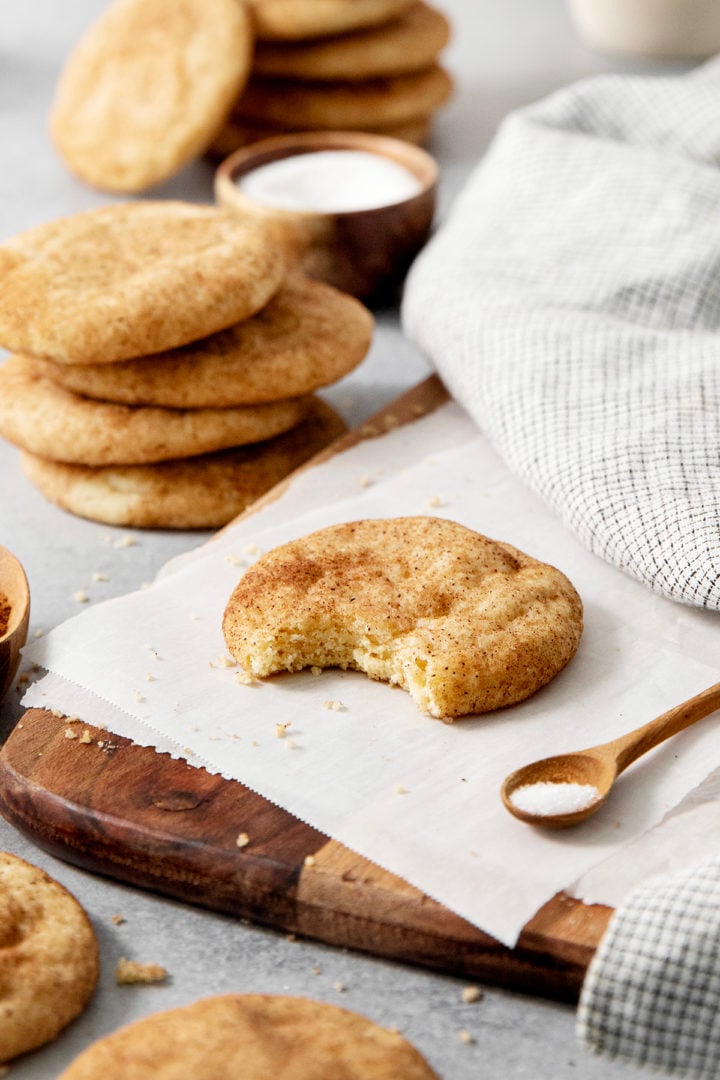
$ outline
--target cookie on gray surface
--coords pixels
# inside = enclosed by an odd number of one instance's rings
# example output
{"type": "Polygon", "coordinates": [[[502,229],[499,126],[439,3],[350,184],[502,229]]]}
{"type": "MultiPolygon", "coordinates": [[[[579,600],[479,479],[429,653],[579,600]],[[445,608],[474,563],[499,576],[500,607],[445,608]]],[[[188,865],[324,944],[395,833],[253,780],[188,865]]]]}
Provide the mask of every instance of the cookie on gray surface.
{"type": "Polygon", "coordinates": [[[76,899],[60,884],[40,869],[10,853],[0,851],[0,1062],[4,1062],[53,1040],[84,1008],[95,989],[99,972],[97,939],[87,915],[76,899]]]}
{"type": "Polygon", "coordinates": [[[91,1044],[61,1075],[58,1080],[195,1080],[369,1080],[439,1080],[421,1054],[400,1033],[383,1028],[357,1013],[306,998],[264,994],[228,994],[199,1000],[190,1005],[147,1016],[91,1044]]]}

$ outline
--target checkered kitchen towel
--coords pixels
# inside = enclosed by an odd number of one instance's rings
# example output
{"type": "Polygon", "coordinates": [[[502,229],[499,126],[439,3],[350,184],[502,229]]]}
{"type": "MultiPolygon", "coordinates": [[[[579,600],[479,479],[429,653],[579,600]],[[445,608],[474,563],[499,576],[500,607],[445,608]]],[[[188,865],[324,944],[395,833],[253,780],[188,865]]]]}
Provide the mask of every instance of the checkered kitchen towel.
{"type": "Polygon", "coordinates": [[[403,303],[404,330],[431,359],[453,396],[469,410],[511,468],[544,498],[589,548],[656,590],[679,601],[715,609],[720,607],[720,61],[712,61],[688,75],[658,77],[605,76],[580,82],[508,117],[442,226],[410,270],[403,303]]]}
{"type": "Polygon", "coordinates": [[[713,1080],[720,1077],[720,858],[714,858],[693,869],[659,882],[650,882],[636,888],[613,918],[586,975],[578,1013],[578,1034],[589,1046],[610,1056],[629,1059],[665,1070],[672,1075],[713,1080]]]}
{"type": "MultiPolygon", "coordinates": [[[[510,466],[594,552],[673,600],[716,609],[720,608],[720,58],[680,77],[612,76],[583,81],[509,117],[438,232],[414,264],[406,283],[402,314],[406,332],[430,358],[453,395],[468,409],[510,466]]],[[[691,1077],[720,1077],[720,858],[665,884],[642,886],[616,913],[589,972],[578,1017],[581,1036],[594,1048],[691,1077]]]]}

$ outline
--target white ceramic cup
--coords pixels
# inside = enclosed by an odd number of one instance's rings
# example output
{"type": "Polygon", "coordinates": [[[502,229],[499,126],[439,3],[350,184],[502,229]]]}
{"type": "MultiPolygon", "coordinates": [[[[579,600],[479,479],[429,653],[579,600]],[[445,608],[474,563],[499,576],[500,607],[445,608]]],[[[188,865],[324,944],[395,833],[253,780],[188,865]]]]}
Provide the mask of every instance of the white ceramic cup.
{"type": "Polygon", "coordinates": [[[647,57],[689,59],[707,57],[720,50],[720,0],[567,0],[570,16],[581,38],[593,48],[605,52],[647,57]]]}

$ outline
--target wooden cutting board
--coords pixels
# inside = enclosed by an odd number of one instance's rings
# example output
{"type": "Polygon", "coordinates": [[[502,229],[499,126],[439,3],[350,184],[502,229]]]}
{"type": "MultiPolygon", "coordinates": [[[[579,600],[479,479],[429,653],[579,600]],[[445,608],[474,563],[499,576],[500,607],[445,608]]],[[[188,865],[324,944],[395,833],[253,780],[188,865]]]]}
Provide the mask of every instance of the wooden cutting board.
{"type": "MultiPolygon", "coordinates": [[[[65,738],[66,718],[52,711],[28,709],[0,751],[0,810],[6,819],[48,852],[77,865],[146,889],[303,936],[528,992],[568,1000],[576,999],[586,968],[613,912],[607,907],[587,905],[559,893],[526,925],[515,949],[508,949],[409,884],[349,850],[242,785],[90,726],[88,742],[65,738]],[[238,847],[238,821],[249,841],[238,847]]],[[[448,399],[442,384],[433,376],[316,458],[305,469],[364,438],[377,437],[401,423],[411,422],[448,399]]],[[[286,483],[277,488],[252,509],[282,496],[286,483]]]]}

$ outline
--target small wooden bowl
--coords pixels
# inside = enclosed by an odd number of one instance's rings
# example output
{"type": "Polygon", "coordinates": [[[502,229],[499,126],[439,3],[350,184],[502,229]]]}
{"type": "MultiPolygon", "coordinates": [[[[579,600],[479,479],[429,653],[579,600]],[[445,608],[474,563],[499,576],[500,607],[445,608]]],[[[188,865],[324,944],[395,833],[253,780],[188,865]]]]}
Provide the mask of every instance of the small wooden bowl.
{"type": "Polygon", "coordinates": [[[26,642],[30,613],[30,594],[27,579],[22,565],[10,551],[0,545],[0,702],[4,698],[14,679],[20,660],[20,651],[26,642]]]}
{"type": "Polygon", "coordinates": [[[384,136],[353,132],[332,132],[328,131],[285,135],[265,139],[235,152],[218,167],[215,179],[215,196],[219,204],[265,220],[272,228],[278,241],[286,247],[290,257],[308,275],[331,284],[365,301],[389,301],[394,297],[412,261],[426,241],[432,224],[437,194],[438,166],[430,154],[415,145],[384,136]],[[295,211],[261,203],[242,192],[236,183],[240,177],[267,163],[298,154],[318,151],[344,149],[365,151],[385,157],[408,169],[421,183],[420,191],[408,199],[374,208],[335,212],[295,211]]]}

